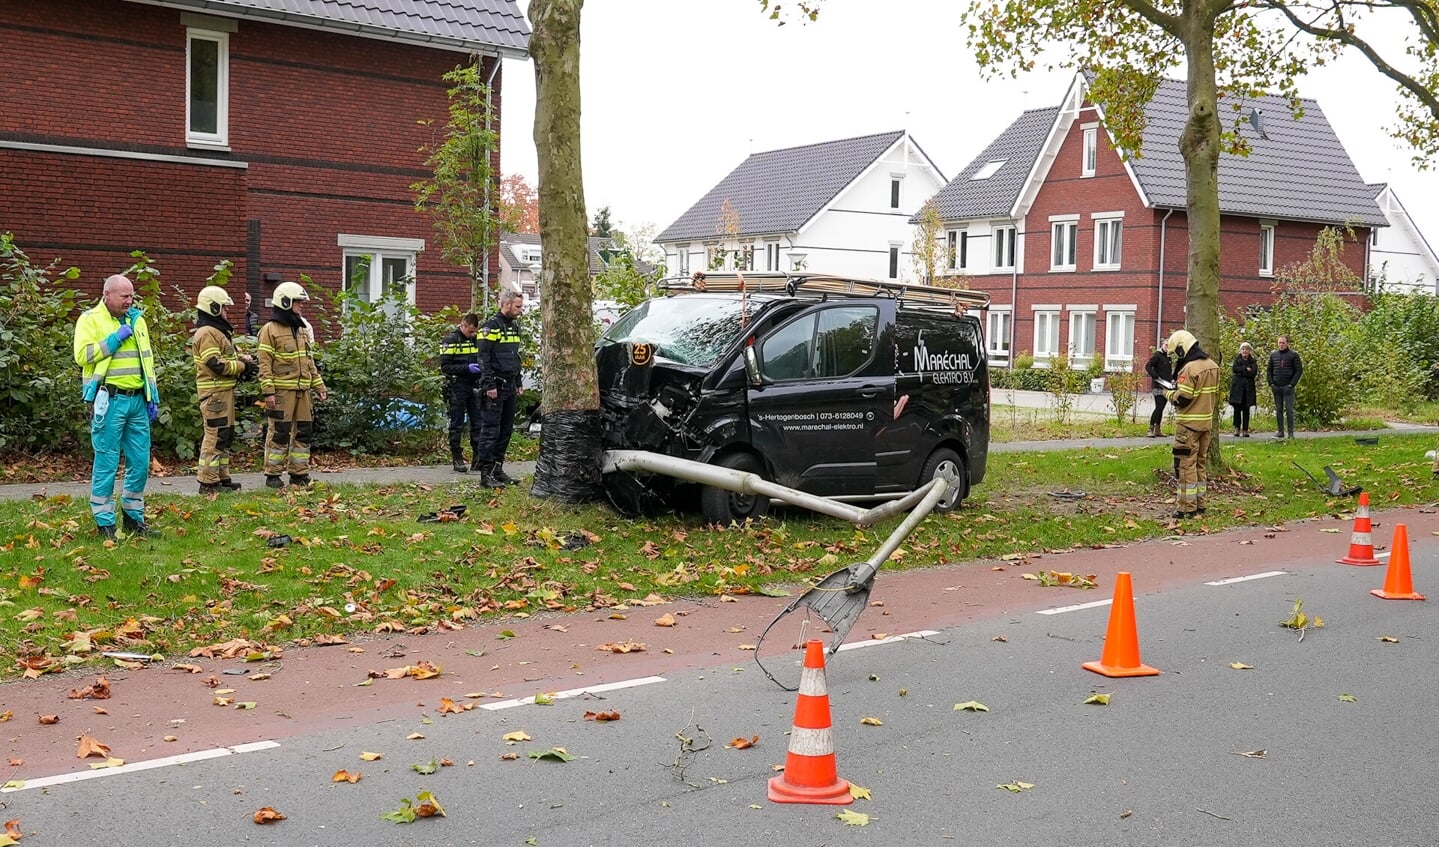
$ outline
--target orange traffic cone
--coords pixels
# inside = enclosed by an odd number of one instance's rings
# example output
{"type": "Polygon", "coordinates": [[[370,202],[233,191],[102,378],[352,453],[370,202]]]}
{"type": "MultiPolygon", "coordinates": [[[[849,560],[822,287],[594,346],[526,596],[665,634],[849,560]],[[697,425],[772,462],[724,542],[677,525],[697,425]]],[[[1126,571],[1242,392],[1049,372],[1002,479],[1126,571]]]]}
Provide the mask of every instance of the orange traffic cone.
{"type": "Polygon", "coordinates": [[[842,805],[853,802],[848,781],[838,778],[824,668],[824,646],[821,640],[807,641],[793,726],[784,773],[769,780],[768,798],[773,802],[842,805]]]}
{"type": "Polygon", "coordinates": [[[1396,525],[1389,566],[1386,575],[1384,588],[1371,590],[1371,594],[1386,599],[1426,600],[1425,596],[1414,591],[1411,576],[1408,547],[1407,527],[1403,522],[1396,525]]]}
{"type": "Polygon", "coordinates": [[[1141,664],[1132,594],[1131,573],[1119,572],[1116,578],[1116,586],[1101,659],[1097,662],[1087,662],[1083,664],[1084,668],[1108,677],[1130,677],[1158,675],[1160,670],[1141,664]]]}
{"type": "Polygon", "coordinates": [[[1337,561],[1338,563],[1359,566],[1376,566],[1382,563],[1375,557],[1371,531],[1372,529],[1369,511],[1369,499],[1367,493],[1359,493],[1355,521],[1348,554],[1337,561]]]}

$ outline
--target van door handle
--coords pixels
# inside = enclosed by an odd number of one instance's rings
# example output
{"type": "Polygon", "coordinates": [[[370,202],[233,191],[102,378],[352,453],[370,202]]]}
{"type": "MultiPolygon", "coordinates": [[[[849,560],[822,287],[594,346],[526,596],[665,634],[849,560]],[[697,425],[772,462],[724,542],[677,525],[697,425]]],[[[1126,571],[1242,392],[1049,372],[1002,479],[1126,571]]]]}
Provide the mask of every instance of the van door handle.
{"type": "Polygon", "coordinates": [[[871,399],[876,397],[880,394],[881,390],[879,387],[871,386],[862,386],[858,392],[860,396],[867,399],[871,399]]]}

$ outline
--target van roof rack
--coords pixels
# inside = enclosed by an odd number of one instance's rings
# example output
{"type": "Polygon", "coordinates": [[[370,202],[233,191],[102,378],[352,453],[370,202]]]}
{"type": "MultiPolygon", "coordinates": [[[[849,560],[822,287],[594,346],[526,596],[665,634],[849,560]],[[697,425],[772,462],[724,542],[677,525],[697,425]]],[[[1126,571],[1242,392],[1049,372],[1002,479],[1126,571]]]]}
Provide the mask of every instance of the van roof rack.
{"type": "Polygon", "coordinates": [[[706,272],[688,277],[674,277],[661,281],[660,288],[672,292],[735,292],[739,291],[781,293],[791,296],[836,294],[843,296],[890,297],[912,306],[964,310],[973,308],[986,309],[991,301],[986,292],[810,272],[759,272],[751,273],[723,272],[706,272]]]}

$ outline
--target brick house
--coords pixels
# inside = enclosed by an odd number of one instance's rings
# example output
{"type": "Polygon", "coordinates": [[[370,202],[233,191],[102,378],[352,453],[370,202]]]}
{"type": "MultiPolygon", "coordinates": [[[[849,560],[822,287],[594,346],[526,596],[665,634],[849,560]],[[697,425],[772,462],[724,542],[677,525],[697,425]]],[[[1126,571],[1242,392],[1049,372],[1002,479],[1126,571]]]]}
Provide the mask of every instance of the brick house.
{"type": "MultiPolygon", "coordinates": [[[[1186,180],[1177,142],[1187,113],[1184,83],[1163,81],[1148,108],[1142,156],[1124,160],[1104,132],[1103,113],[1086,98],[1086,78],[1080,73],[1059,106],[1025,111],[936,196],[946,230],[948,273],[967,276],[970,286],[992,295],[986,338],[991,363],[1007,366],[1015,355],[1033,355],[1038,365],[1066,352],[1080,368],[1101,356],[1107,371],[1141,367],[1149,348],[1183,323],[1187,277],[1186,180]]],[[[1304,117],[1294,120],[1284,98],[1264,97],[1244,105],[1242,132],[1253,148],[1248,158],[1223,154],[1219,167],[1221,220],[1221,305],[1229,315],[1250,304],[1271,302],[1275,270],[1307,257],[1323,226],[1351,226],[1356,236],[1343,258],[1358,276],[1364,275],[1371,228],[1387,226],[1386,218],[1315,101],[1304,100],[1304,117]]]]}
{"type": "Polygon", "coordinates": [[[466,272],[442,261],[429,219],[414,210],[410,184],[427,175],[420,147],[435,140],[437,129],[419,124],[426,118],[443,128],[449,104],[444,74],[474,56],[491,87],[496,124],[500,113],[500,56],[525,57],[530,32],[514,0],[142,0],[0,0],[5,49],[0,51],[0,78],[9,80],[0,112],[0,223],[37,262],[57,257],[84,270],[80,286],[96,294],[105,275],[127,268],[131,249],[145,250],[161,269],[166,290],[177,285],[191,298],[220,259],[235,262],[234,283],[242,283],[259,306],[277,282],[308,273],[318,286],[337,291],[357,278],[366,299],[403,280],[411,301],[426,311],[469,300],[466,272]]]}

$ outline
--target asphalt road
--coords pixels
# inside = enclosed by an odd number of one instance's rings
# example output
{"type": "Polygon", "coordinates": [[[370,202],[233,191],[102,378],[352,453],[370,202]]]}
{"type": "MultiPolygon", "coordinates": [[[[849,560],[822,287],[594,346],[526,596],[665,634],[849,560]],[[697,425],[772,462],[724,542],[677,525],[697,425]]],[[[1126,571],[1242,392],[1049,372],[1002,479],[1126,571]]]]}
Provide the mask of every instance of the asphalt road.
{"type": "MultiPolygon", "coordinates": [[[[245,741],[264,741],[264,749],[148,770],[127,766],[101,778],[64,781],[89,772],[79,760],[0,797],[6,818],[20,817],[27,844],[347,845],[362,844],[712,845],[1013,844],[1253,845],[1261,843],[1407,845],[1439,844],[1431,775],[1439,744],[1430,726],[1439,644],[1433,603],[1375,599],[1386,569],[1341,566],[1349,528],[1339,521],[1296,523],[1285,532],[1236,532],[1064,555],[1000,572],[991,562],[884,575],[852,638],[865,646],[840,652],[826,670],[839,773],[874,796],[847,808],[871,816],[867,827],[844,826],[833,807],[771,804],[765,785],[784,761],[796,697],[768,681],[740,645],[779,602],[685,608],[672,654],[655,649],[672,636],[649,623],[663,608],[636,611],[628,631],[597,620],[564,633],[535,622],[497,651],[438,681],[376,681],[372,687],[314,685],[316,696],[335,698],[327,718],[254,725],[245,741]],[[1164,671],[1157,677],[1113,681],[1079,667],[1100,656],[1110,610],[1103,605],[1046,615],[1044,610],[1108,599],[1116,569],[1133,570],[1142,660],[1164,671]],[[487,666],[513,695],[656,677],[654,681],[536,706],[497,699],[466,701],[457,692],[488,688],[487,666]],[[1037,588],[1017,575],[1041,567],[1099,572],[1099,592],[1037,588]],[[377,817],[423,789],[435,792],[448,817],[396,826],[377,817]],[[1297,597],[1327,624],[1300,637],[1278,625],[1297,597]],[[647,653],[609,657],[590,648],[608,633],[654,642],[647,653]],[[356,710],[346,696],[387,686],[399,698],[389,709],[356,710]],[[487,706],[451,716],[437,713],[440,695],[487,706]],[[260,827],[249,818],[270,805],[289,819],[260,827]],[[933,635],[881,644],[871,636],[926,629],[933,635]],[[558,662],[544,651],[545,638],[577,647],[558,662]],[[576,757],[568,763],[528,758],[555,746],[576,757]],[[409,767],[435,758],[456,763],[424,776],[409,767]],[[618,722],[585,721],[585,711],[620,711],[618,722]],[[364,773],[357,784],[330,782],[339,768],[364,773]],[[711,744],[682,755],[677,734],[711,744]],[[1108,707],[1082,703],[1094,691],[1113,694],[1108,707]],[[970,699],[989,706],[987,714],[953,710],[970,699]],[[759,735],[756,747],[732,750],[728,741],[759,735]],[[1218,585],[1208,582],[1275,571],[1279,574],[1218,585]],[[1018,794],[995,787],[1012,781],[1034,784],[1018,794]],[[516,730],[532,738],[511,747],[502,736],[516,730]],[[605,671],[576,676],[603,655],[605,671]],[[361,762],[361,751],[382,752],[380,761],[361,762]],[[722,627],[744,619],[740,634],[722,627]]],[[[1430,509],[1381,514],[1374,536],[1382,548],[1396,519],[1409,522],[1415,587],[1439,592],[1439,520],[1430,509]]],[[[451,657],[468,645],[494,644],[492,632],[448,636],[451,657]]],[[[180,675],[151,670],[130,675],[128,685],[167,685],[180,675]]],[[[44,680],[0,692],[7,699],[65,685],[44,680]]],[[[233,722],[234,711],[213,709],[211,722],[233,722]]]]}

